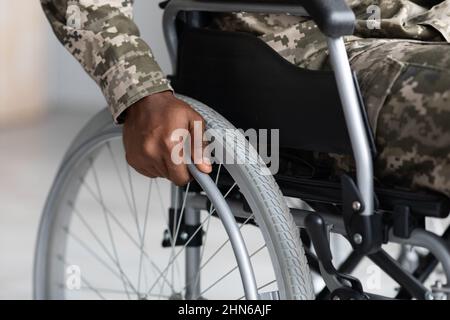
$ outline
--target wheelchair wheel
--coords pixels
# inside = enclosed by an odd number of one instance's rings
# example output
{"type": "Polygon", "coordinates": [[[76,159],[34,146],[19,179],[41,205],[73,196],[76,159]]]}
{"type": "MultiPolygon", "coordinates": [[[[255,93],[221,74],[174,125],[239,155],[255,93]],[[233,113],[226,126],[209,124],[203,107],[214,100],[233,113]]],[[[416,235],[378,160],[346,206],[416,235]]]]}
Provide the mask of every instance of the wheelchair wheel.
{"type": "MultiPolygon", "coordinates": [[[[80,133],[67,152],[48,197],[42,218],[37,243],[34,272],[34,295],[37,299],[246,299],[243,287],[246,279],[242,279],[235,255],[242,254],[234,251],[223,225],[206,193],[194,182],[183,188],[177,188],[164,179],[148,179],[131,170],[126,163],[121,138],[121,129],[111,123],[109,111],[105,110],[93,118],[80,133]]],[[[242,205],[248,215],[235,219],[244,240],[258,289],[258,297],[264,299],[314,299],[311,277],[297,229],[277,185],[272,176],[260,174],[265,165],[259,160],[251,164],[219,164],[211,175],[225,199],[242,205]]],[[[204,117],[208,128],[233,129],[232,125],[211,109],[189,98],[181,97],[204,117]]],[[[241,139],[236,152],[257,158],[256,152],[241,139]]]]}

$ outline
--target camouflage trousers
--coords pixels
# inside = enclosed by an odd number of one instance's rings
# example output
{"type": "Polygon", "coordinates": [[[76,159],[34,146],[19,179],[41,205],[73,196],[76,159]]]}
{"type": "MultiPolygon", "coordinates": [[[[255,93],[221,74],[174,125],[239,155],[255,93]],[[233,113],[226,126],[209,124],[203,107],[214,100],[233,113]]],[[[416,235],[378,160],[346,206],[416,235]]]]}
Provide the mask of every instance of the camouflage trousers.
{"type": "MultiPolygon", "coordinates": [[[[375,176],[384,184],[411,189],[427,189],[450,195],[450,43],[428,43],[400,40],[387,40],[359,53],[351,59],[352,68],[356,71],[366,105],[368,116],[375,134],[376,142],[379,153],[374,164],[375,176]]],[[[353,162],[342,157],[335,157],[339,168],[347,169],[353,162]]]]}
{"type": "MultiPolygon", "coordinates": [[[[379,153],[374,163],[375,177],[385,185],[416,190],[425,189],[439,192],[450,196],[450,44],[443,42],[424,42],[415,40],[395,39],[377,39],[350,37],[345,40],[352,68],[356,71],[371,126],[375,134],[377,147],[379,153]]],[[[311,69],[328,69],[326,41],[310,20],[285,26],[272,22],[273,32],[260,27],[255,33],[282,56],[300,67],[311,69]],[[305,33],[312,37],[311,41],[300,40],[305,33]]],[[[351,158],[331,154],[337,169],[351,170],[355,167],[351,158]]],[[[252,32],[247,24],[245,30],[239,30],[240,24],[234,24],[222,19],[221,29],[252,32]]]]}

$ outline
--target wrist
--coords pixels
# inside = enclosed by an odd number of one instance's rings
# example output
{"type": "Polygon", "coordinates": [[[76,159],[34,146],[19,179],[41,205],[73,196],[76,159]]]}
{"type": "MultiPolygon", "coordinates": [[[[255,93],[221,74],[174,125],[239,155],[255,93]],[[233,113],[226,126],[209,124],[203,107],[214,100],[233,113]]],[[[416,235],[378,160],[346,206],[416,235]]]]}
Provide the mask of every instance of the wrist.
{"type": "Polygon", "coordinates": [[[124,111],[123,116],[124,121],[125,123],[127,119],[131,113],[139,112],[144,106],[147,108],[154,106],[160,105],[164,103],[168,100],[174,98],[174,93],[170,90],[154,93],[143,98],[131,105],[124,111]]]}
{"type": "Polygon", "coordinates": [[[173,92],[169,90],[165,91],[164,91],[152,94],[145,97],[140,101],[150,104],[158,103],[158,102],[173,98],[174,96],[173,92]]]}

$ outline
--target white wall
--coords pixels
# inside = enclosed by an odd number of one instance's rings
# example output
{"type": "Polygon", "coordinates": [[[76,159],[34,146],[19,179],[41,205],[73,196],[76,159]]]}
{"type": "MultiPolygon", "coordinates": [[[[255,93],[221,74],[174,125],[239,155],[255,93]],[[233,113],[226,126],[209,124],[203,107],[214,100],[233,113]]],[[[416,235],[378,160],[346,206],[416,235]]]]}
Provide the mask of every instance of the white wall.
{"type": "MultiPolygon", "coordinates": [[[[61,45],[48,27],[49,58],[48,79],[48,99],[51,107],[64,108],[70,108],[93,109],[97,110],[105,106],[105,102],[100,90],[94,82],[82,69],[78,63],[61,45]]],[[[165,72],[170,72],[170,64],[163,39],[162,30],[162,11],[158,6],[158,0],[135,0],[135,20],[140,28],[142,36],[151,47],[159,63],[165,72]]]]}
{"type": "Polygon", "coordinates": [[[38,1],[32,1],[28,2],[22,1],[0,0],[0,129],[35,120],[45,111],[46,100],[45,88],[47,79],[42,77],[46,69],[45,63],[47,55],[45,26],[42,12],[38,1]]]}

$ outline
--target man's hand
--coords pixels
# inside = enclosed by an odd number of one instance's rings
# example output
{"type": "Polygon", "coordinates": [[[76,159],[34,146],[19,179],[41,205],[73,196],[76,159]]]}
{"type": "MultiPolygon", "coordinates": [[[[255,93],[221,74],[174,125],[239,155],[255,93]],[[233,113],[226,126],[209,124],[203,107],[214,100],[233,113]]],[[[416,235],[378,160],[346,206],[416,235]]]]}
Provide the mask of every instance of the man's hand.
{"type": "MultiPolygon", "coordinates": [[[[170,92],[162,92],[147,97],[139,101],[130,107],[127,111],[123,131],[123,137],[127,161],[135,170],[144,175],[151,178],[160,177],[167,178],[180,187],[186,184],[192,179],[185,163],[177,165],[173,162],[171,156],[173,147],[180,142],[172,140],[172,133],[178,129],[184,129],[188,130],[193,138],[194,121],[205,122],[200,115],[184,102],[178,99],[170,92]]],[[[204,160],[201,164],[196,164],[199,170],[205,173],[210,173],[212,169],[211,164],[204,160]]]]}

